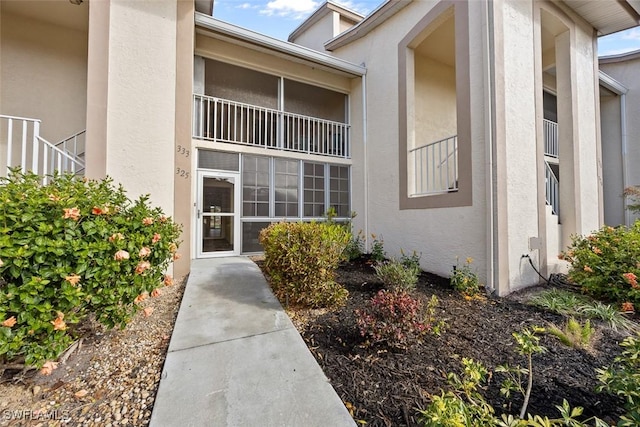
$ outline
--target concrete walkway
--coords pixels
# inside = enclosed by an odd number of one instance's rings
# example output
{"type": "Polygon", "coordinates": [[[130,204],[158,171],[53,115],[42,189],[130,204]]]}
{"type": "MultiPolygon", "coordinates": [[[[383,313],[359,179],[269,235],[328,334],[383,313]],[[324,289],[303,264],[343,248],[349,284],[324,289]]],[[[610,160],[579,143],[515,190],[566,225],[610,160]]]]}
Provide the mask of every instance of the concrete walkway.
{"type": "Polygon", "coordinates": [[[290,320],[269,288],[259,268],[243,256],[192,261],[190,274],[171,340],[151,418],[151,427],[182,426],[219,426],[240,427],[311,426],[354,427],[354,422],[290,320]]]}

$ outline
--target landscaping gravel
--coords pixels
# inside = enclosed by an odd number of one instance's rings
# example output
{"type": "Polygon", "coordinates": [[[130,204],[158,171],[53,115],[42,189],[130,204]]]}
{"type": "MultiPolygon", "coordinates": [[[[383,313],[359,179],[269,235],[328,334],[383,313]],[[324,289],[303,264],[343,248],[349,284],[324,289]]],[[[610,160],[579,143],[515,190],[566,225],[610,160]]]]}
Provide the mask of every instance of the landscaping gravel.
{"type": "Polygon", "coordinates": [[[173,285],[159,289],[162,295],[148,298],[141,303],[141,309],[126,328],[107,331],[95,324],[82,341],[81,346],[48,377],[32,370],[26,374],[6,371],[0,382],[0,426],[147,426],[149,422],[169,342],[186,282],[186,278],[173,285]]]}

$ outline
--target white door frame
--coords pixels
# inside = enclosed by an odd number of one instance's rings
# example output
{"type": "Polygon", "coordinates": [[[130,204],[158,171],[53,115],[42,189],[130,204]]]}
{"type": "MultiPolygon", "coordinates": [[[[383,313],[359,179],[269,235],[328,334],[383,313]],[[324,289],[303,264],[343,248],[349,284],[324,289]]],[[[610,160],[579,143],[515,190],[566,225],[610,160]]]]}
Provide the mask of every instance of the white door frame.
{"type": "Polygon", "coordinates": [[[241,207],[240,178],[240,174],[232,172],[204,171],[198,171],[197,174],[198,179],[197,184],[195,230],[196,254],[196,258],[205,258],[226,256],[239,255],[241,242],[240,227],[240,211],[241,207]],[[203,224],[206,217],[212,218],[229,217],[233,219],[233,243],[233,249],[226,251],[215,251],[205,252],[203,247],[204,235],[204,229],[203,224]],[[204,182],[205,178],[215,178],[228,180],[234,185],[233,194],[233,213],[214,213],[209,211],[209,209],[203,206],[203,200],[204,182]]]}

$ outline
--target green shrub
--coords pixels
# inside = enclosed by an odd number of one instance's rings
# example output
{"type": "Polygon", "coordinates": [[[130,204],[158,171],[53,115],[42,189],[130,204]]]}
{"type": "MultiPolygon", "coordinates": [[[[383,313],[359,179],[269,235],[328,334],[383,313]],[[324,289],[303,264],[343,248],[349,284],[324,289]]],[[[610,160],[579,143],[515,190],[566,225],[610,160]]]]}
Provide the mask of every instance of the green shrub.
{"type": "Polygon", "coordinates": [[[415,289],[420,271],[420,269],[413,264],[407,266],[400,261],[393,259],[392,260],[384,261],[375,265],[374,267],[377,276],[389,290],[411,291],[415,289]]]}
{"type": "Polygon", "coordinates": [[[566,346],[577,348],[585,348],[588,346],[595,331],[591,325],[589,318],[582,324],[571,316],[567,321],[563,328],[561,328],[553,324],[548,328],[548,332],[558,338],[566,346]]]}
{"type": "Polygon", "coordinates": [[[457,265],[454,268],[450,280],[452,287],[461,293],[467,296],[474,296],[481,292],[481,285],[478,276],[471,268],[473,260],[472,258],[467,258],[465,264],[461,266],[457,265]]]}
{"type": "Polygon", "coordinates": [[[265,259],[265,269],[270,278],[270,282],[275,294],[281,299],[290,303],[313,307],[327,307],[343,305],[349,292],[335,281],[335,270],[344,258],[344,251],[351,237],[349,232],[342,226],[337,224],[312,222],[308,223],[293,223],[281,222],[272,224],[261,231],[259,239],[264,249],[265,259]]]}
{"type": "Polygon", "coordinates": [[[640,222],[636,222],[633,226],[616,228],[610,227],[604,227],[595,233],[586,237],[574,236],[570,248],[559,256],[572,264],[569,274],[570,279],[581,286],[584,291],[592,296],[620,303],[629,302],[640,303],[640,286],[637,280],[640,270],[640,222]]]}
{"type": "Polygon", "coordinates": [[[370,255],[370,260],[374,262],[383,262],[386,258],[386,253],[384,250],[384,242],[382,239],[378,239],[375,234],[371,234],[372,239],[373,239],[371,252],[370,255]]]}
{"type": "Polygon", "coordinates": [[[0,180],[0,323],[0,360],[24,360],[25,364],[40,367],[45,361],[55,359],[73,340],[78,325],[90,312],[106,327],[124,326],[136,311],[136,303],[145,295],[161,285],[164,274],[176,251],[180,229],[158,209],[150,207],[145,196],[132,203],[126,196],[122,187],[115,188],[109,178],[102,181],[81,180],[69,175],[57,176],[47,185],[39,185],[39,176],[15,172],[0,180]]]}
{"type": "Polygon", "coordinates": [[[640,425],[640,335],[628,337],[620,344],[623,348],[621,355],[616,357],[613,364],[609,368],[597,370],[599,380],[602,384],[599,388],[600,391],[606,391],[615,394],[625,399],[625,407],[628,411],[626,415],[618,422],[618,426],[636,426],[640,425]]]}
{"type": "Polygon", "coordinates": [[[355,311],[357,322],[361,335],[368,338],[371,344],[383,343],[393,348],[404,349],[421,340],[427,332],[432,331],[437,334],[442,324],[436,323],[433,315],[438,302],[438,298],[434,295],[425,309],[420,300],[414,298],[405,291],[392,291],[380,290],[364,309],[355,311]]]}
{"type": "Polygon", "coordinates": [[[344,252],[345,258],[349,261],[353,261],[360,258],[364,252],[364,242],[363,233],[361,229],[357,235],[352,235],[346,247],[344,252]]]}

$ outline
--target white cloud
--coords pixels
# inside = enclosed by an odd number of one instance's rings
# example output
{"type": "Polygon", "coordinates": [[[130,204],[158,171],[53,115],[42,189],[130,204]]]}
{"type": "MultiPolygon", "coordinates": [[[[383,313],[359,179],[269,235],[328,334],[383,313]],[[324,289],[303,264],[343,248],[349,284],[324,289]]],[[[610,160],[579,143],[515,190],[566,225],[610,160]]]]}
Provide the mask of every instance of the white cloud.
{"type": "Polygon", "coordinates": [[[367,3],[350,0],[336,0],[335,3],[353,11],[357,12],[363,15],[367,15],[372,9],[371,4],[367,4],[367,3]]]}
{"type": "Polygon", "coordinates": [[[260,13],[264,15],[271,16],[289,17],[295,19],[301,19],[307,16],[319,6],[319,2],[312,0],[273,0],[266,3],[266,8],[261,10],[260,13]]]}
{"type": "Polygon", "coordinates": [[[236,8],[241,9],[249,9],[257,7],[248,3],[243,3],[237,6],[236,7],[236,8]]]}
{"type": "Polygon", "coordinates": [[[640,42],[640,29],[638,28],[634,28],[620,34],[620,38],[624,40],[629,40],[636,41],[640,42]]]}

